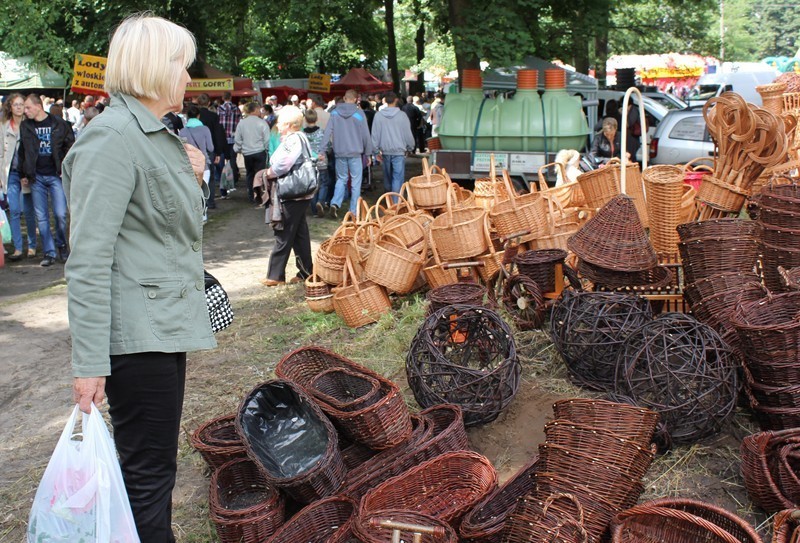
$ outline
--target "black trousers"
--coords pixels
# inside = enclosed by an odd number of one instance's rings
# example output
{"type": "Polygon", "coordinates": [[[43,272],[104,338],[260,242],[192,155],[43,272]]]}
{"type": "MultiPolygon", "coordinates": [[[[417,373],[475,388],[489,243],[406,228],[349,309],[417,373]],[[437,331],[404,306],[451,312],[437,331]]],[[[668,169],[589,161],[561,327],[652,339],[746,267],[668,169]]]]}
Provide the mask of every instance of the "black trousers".
{"type": "Polygon", "coordinates": [[[253,184],[255,174],[259,171],[267,167],[267,155],[266,151],[262,151],[262,152],[249,155],[244,155],[244,161],[246,172],[246,183],[249,199],[252,203],[254,201],[253,184]]]}
{"type": "Polygon", "coordinates": [[[285,281],[285,271],[291,251],[294,250],[296,262],[300,277],[304,279],[310,275],[312,270],[312,259],[309,230],[306,220],[306,211],[311,200],[283,201],[283,230],[274,230],[275,236],[275,245],[270,255],[267,278],[278,281],[285,281]]]}
{"type": "Polygon", "coordinates": [[[224,155],[226,160],[230,162],[233,174],[234,184],[239,181],[239,168],[237,162],[237,154],[234,150],[234,143],[226,143],[224,155]]]}
{"type": "Polygon", "coordinates": [[[136,526],[142,543],[173,543],[175,539],[171,527],[172,492],[176,478],[178,441],[185,385],[186,353],[151,353],[111,356],[111,375],[107,378],[105,390],[108,399],[115,444],[120,457],[120,463],[136,526]]]}

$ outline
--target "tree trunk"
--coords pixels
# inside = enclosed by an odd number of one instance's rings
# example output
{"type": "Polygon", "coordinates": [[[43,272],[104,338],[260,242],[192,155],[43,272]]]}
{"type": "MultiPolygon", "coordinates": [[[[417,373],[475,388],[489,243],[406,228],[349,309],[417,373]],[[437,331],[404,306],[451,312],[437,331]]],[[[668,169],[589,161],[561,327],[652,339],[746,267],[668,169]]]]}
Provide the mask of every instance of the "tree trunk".
{"type": "Polygon", "coordinates": [[[448,0],[448,7],[449,23],[454,45],[457,68],[459,75],[459,89],[461,89],[462,74],[464,69],[480,69],[480,62],[478,57],[473,53],[463,51],[463,43],[459,35],[462,28],[466,28],[467,24],[464,16],[471,8],[471,0],[448,0]]]}
{"type": "Polygon", "coordinates": [[[606,78],[607,80],[606,66],[608,55],[608,39],[609,15],[608,10],[604,10],[601,14],[604,19],[599,21],[596,27],[595,44],[595,77],[602,86],[607,85],[606,78]]]}
{"type": "Polygon", "coordinates": [[[387,63],[392,75],[393,91],[400,93],[400,78],[397,59],[397,51],[394,24],[394,15],[393,6],[394,0],[384,0],[385,14],[385,21],[387,34],[388,48],[387,63]]]}
{"type": "MultiPolygon", "coordinates": [[[[420,24],[417,30],[415,39],[417,64],[419,64],[425,59],[425,24],[423,20],[420,24]]],[[[424,71],[421,71],[417,76],[417,84],[418,92],[424,92],[425,88],[424,71]]]]}

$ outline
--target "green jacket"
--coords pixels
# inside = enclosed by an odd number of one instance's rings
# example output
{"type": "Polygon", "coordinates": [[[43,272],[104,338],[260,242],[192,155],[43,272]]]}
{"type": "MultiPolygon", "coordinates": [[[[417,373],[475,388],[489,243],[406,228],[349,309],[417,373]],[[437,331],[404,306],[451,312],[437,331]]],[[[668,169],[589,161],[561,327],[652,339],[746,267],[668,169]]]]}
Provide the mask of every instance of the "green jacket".
{"type": "Polygon", "coordinates": [[[183,352],[215,347],[216,343],[211,329],[205,301],[202,250],[203,197],[180,139],[169,132],[165,126],[135,98],[121,94],[112,96],[111,106],[89,124],[65,158],[63,164],[63,182],[71,213],[70,241],[71,251],[65,270],[67,285],[69,323],[71,332],[73,375],[78,378],[110,375],[110,355],[144,352],[183,352]]]}

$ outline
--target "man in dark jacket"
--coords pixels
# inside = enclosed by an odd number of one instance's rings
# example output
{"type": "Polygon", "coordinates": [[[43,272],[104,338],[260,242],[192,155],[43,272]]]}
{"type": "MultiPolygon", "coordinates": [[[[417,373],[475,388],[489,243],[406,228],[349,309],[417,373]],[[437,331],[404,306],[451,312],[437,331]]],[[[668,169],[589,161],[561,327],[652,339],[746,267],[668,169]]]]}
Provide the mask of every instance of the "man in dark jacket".
{"type": "Polygon", "coordinates": [[[57,258],[61,261],[66,261],[69,253],[67,245],[67,204],[61,178],[62,169],[62,161],[74,142],[74,134],[71,126],[65,121],[44,111],[41,99],[36,94],[29,94],[24,103],[24,113],[26,118],[20,123],[20,144],[18,158],[22,175],[22,182],[30,184],[38,227],[44,250],[44,258],[41,262],[41,266],[51,266],[57,258]],[[52,206],[56,222],[55,243],[50,228],[48,197],[52,206]]]}
{"type": "Polygon", "coordinates": [[[214,148],[214,162],[210,169],[211,175],[208,183],[209,187],[209,196],[207,202],[208,209],[215,209],[215,193],[221,171],[215,166],[223,159],[227,143],[224,126],[220,123],[219,115],[209,109],[210,100],[208,95],[204,93],[197,97],[197,103],[200,108],[200,113],[199,120],[211,131],[214,148]]]}
{"type": "MultiPolygon", "coordinates": [[[[422,125],[423,119],[423,114],[419,107],[413,104],[413,97],[409,96],[406,103],[404,103],[400,109],[408,116],[412,132],[416,135],[417,132],[422,125]]],[[[415,136],[415,149],[419,148],[420,152],[424,151],[424,144],[423,147],[415,136]]]]}

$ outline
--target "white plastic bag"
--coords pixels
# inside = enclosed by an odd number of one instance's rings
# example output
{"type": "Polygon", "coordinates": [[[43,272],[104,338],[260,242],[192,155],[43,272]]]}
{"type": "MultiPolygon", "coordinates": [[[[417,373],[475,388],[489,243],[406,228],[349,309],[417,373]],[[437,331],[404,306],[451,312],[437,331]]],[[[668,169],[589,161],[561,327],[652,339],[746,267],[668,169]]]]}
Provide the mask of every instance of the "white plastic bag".
{"type": "Polygon", "coordinates": [[[28,524],[28,543],[72,542],[97,543],[140,543],[138,537],[113,442],[100,413],[92,403],[90,415],[82,414],[82,434],[74,434],[79,410],[77,404],[63,431],[45,471],[35,496],[28,524]]]}

